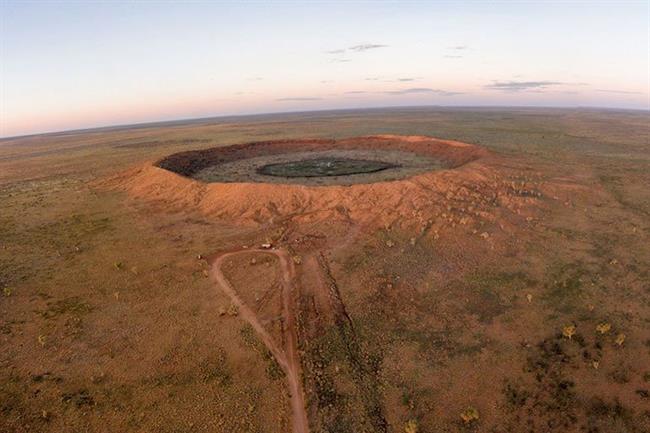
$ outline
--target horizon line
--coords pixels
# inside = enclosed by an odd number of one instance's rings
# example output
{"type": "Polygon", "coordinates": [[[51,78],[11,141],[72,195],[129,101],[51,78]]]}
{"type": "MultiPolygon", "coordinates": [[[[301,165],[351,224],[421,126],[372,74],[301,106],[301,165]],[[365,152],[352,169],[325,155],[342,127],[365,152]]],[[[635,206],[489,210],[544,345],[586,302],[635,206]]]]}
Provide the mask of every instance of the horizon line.
{"type": "Polygon", "coordinates": [[[577,109],[619,111],[636,111],[650,114],[650,108],[630,108],[599,106],[585,106],[521,105],[400,105],[392,106],[379,106],[302,110],[276,111],[241,114],[229,114],[199,117],[180,117],[175,119],[146,121],[133,123],[123,123],[101,126],[94,126],[71,129],[55,130],[6,136],[0,136],[0,142],[33,137],[74,134],[97,132],[114,129],[137,129],[157,126],[164,127],[171,127],[175,124],[192,123],[198,123],[212,120],[234,118],[248,118],[260,116],[319,113],[353,111],[399,109],[421,109],[432,108],[455,109],[554,109],[573,110],[577,109]]]}

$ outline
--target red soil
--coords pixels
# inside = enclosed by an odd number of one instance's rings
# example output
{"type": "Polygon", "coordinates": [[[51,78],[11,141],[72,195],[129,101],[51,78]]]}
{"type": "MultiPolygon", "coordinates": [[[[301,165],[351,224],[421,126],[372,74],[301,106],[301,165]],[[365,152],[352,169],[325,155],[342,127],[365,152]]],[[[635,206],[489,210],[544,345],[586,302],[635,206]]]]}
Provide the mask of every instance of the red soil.
{"type": "Polygon", "coordinates": [[[281,250],[267,250],[244,249],[237,251],[232,251],[219,254],[212,262],[212,277],[230,298],[232,302],[238,309],[240,314],[252,327],[285,373],[288,387],[292,413],[293,433],[309,433],[305,401],[302,386],[300,362],[297,350],[297,333],[293,308],[295,270],[291,260],[286,252],[281,250]],[[268,254],[277,256],[280,261],[283,285],[282,294],[283,304],[284,336],[283,334],[284,347],[278,344],[265,329],[254,311],[241,300],[236,290],[221,271],[221,267],[225,259],[234,255],[241,253],[249,254],[254,252],[260,254],[268,254]]]}

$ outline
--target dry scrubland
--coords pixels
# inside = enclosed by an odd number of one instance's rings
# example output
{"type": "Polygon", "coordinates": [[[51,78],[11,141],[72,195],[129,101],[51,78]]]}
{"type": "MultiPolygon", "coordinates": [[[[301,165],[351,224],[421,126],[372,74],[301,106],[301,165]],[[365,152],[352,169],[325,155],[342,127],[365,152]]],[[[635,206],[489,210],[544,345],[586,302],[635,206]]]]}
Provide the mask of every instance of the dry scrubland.
{"type": "MultiPolygon", "coordinates": [[[[643,112],[531,109],[524,110],[394,109],[234,118],[8,139],[0,142],[0,432],[287,432],[292,426],[284,374],[253,330],[209,277],[207,257],[218,251],[270,241],[291,252],[298,272],[296,302],[300,360],[311,432],[648,432],[650,423],[650,114],[643,112]],[[102,187],[104,180],[137,165],[177,152],[253,141],[290,138],[342,138],[374,134],[426,135],[481,145],[499,157],[492,166],[500,176],[489,194],[468,194],[456,185],[423,227],[388,220],[377,226],[343,218],[311,219],[278,218],[265,226],[243,225],[193,210],[130,197],[126,192],[102,187]],[[469,208],[480,207],[479,215],[470,214],[469,208]]],[[[269,334],[282,341],[279,269],[274,258],[253,252],[224,261],[224,272],[244,301],[257,310],[269,334]]]]}

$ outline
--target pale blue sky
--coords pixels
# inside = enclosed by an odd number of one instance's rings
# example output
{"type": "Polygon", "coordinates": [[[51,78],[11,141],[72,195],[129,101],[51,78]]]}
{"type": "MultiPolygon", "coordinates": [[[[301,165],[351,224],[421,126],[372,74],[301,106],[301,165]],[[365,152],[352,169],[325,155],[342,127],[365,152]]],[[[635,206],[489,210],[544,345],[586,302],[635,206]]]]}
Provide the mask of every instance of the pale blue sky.
{"type": "Polygon", "coordinates": [[[251,3],[191,2],[23,2],[3,0],[0,4],[0,136],[125,123],[220,115],[337,108],[408,105],[491,105],[592,106],[649,109],[650,75],[650,2],[411,2],[257,2],[251,3]]]}

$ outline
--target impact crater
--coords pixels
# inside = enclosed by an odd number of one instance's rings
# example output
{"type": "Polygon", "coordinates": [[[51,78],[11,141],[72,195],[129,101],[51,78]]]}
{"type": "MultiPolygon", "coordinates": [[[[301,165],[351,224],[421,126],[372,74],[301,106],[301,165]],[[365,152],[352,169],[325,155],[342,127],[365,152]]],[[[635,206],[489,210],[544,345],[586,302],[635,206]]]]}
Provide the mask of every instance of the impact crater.
{"type": "Polygon", "coordinates": [[[421,136],[376,135],[342,139],[299,139],[253,142],[175,153],[152,163],[148,163],[114,177],[109,183],[144,199],[158,203],[169,209],[193,209],[238,223],[266,224],[271,220],[286,218],[316,220],[337,217],[380,225],[398,221],[404,224],[421,226],[433,212],[450,206],[448,197],[453,191],[493,197],[486,189],[498,176],[493,155],[481,146],[455,141],[421,136]]]}

